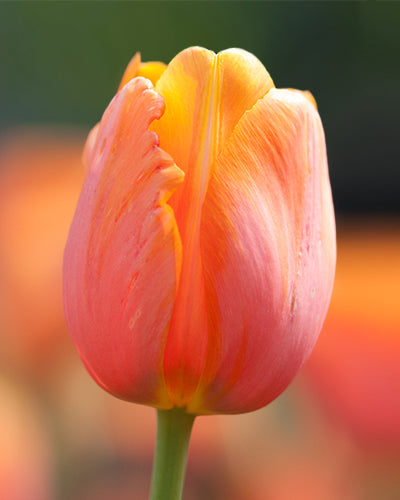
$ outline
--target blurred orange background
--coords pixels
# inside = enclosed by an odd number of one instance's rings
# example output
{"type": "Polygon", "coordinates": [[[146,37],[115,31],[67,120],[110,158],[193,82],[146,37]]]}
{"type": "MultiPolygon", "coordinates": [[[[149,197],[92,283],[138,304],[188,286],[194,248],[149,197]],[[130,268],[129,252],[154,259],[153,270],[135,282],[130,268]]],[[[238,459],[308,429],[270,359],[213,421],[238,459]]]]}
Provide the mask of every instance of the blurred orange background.
{"type": "MultiPolygon", "coordinates": [[[[1,376],[0,383],[0,497],[6,500],[147,498],[155,434],[155,410],[119,401],[103,392],[89,377],[73,349],[63,319],[61,294],[62,252],[84,174],[80,159],[84,140],[81,134],[70,130],[32,128],[2,134],[0,161],[0,282],[1,286],[0,347],[1,376]]],[[[400,227],[397,217],[338,218],[338,260],[336,280],[331,306],[319,341],[310,359],[288,391],[268,407],[252,414],[237,416],[200,417],[195,425],[190,454],[185,499],[263,499],[396,499],[400,493],[398,470],[400,463],[400,403],[398,398],[400,375],[400,310],[398,300],[400,277],[400,227]]]]}

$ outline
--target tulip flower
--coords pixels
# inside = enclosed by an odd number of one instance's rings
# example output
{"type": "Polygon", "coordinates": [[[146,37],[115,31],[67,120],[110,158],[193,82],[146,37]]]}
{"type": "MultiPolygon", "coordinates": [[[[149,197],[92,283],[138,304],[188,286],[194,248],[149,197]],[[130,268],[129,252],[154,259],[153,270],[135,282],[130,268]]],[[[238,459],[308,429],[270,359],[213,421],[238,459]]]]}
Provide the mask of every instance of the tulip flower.
{"type": "MultiPolygon", "coordinates": [[[[86,177],[64,254],[64,306],[70,333],[88,371],[105,390],[124,399],[158,408],[160,433],[184,429],[189,434],[194,415],[249,412],[268,404],[286,388],[310,354],[325,318],[333,284],[335,261],[335,228],[323,129],[312,95],[289,89],[276,89],[267,71],[256,57],[240,49],[230,49],[217,54],[197,46],[179,53],[166,67],[160,63],[141,64],[137,55],[127,67],[120,89],[91,133],[85,147],[86,177]]],[[[155,469],[159,452],[181,441],[175,436],[156,449],[155,469]]],[[[164,488],[164,498],[179,497],[179,488],[169,497],[164,488]]]]}

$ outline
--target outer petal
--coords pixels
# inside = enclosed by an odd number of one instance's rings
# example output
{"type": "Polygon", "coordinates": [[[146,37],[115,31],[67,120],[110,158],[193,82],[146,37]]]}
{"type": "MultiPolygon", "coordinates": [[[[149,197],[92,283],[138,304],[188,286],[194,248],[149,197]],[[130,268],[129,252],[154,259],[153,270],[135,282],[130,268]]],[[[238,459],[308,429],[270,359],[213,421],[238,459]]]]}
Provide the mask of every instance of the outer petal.
{"type": "Polygon", "coordinates": [[[189,411],[202,413],[211,412],[234,413],[254,410],[267,404],[284,390],[310,353],[322,326],[332,289],[335,264],[334,217],[328,175],[323,128],[314,106],[299,93],[273,89],[244,115],[217,161],[203,208],[201,250],[208,307],[209,338],[206,361],[199,387],[189,406],[189,411]]]}
{"type": "Polygon", "coordinates": [[[64,306],[70,333],[87,368],[98,383],[110,392],[122,398],[165,408],[172,406],[164,384],[162,359],[174,301],[180,262],[180,242],[173,214],[166,202],[183,175],[168,155],[158,148],[156,135],[148,130],[149,123],[162,115],[164,108],[163,99],[153,89],[148,79],[136,78],[128,83],[116,96],[107,109],[96,133],[89,138],[90,146],[87,155],[90,163],[81,196],[70,232],[64,258],[64,306]]]}
{"type": "MultiPolygon", "coordinates": [[[[141,53],[137,52],[130,61],[124,73],[118,89],[120,90],[131,80],[139,76],[150,80],[154,86],[167,67],[163,62],[153,62],[141,63],[141,53]]],[[[89,165],[92,160],[91,156],[95,145],[99,126],[98,123],[91,131],[86,142],[85,149],[83,155],[83,160],[85,165],[89,165]]]]}
{"type": "Polygon", "coordinates": [[[165,356],[165,369],[167,385],[172,398],[177,405],[186,405],[197,386],[204,363],[208,336],[206,296],[204,286],[200,247],[201,211],[215,159],[222,149],[240,118],[257,100],[265,95],[273,85],[271,78],[259,60],[247,52],[237,49],[228,50],[217,55],[205,49],[195,47],[184,51],[171,61],[167,69],[158,82],[155,88],[165,97],[166,113],[160,121],[151,125],[160,138],[160,144],[174,159],[177,164],[187,174],[184,182],[171,199],[171,205],[174,210],[182,240],[183,256],[182,271],[165,356]]]}

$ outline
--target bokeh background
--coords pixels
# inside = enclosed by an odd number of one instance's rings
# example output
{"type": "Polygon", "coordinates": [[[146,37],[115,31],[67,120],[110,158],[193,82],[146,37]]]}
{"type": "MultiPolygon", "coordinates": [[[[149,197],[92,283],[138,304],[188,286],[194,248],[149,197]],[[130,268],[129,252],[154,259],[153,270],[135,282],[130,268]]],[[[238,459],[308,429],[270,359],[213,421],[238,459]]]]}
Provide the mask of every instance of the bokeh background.
{"type": "Polygon", "coordinates": [[[125,67],[136,50],[147,60],[167,61],[189,45],[201,45],[216,51],[235,46],[252,51],[267,67],[277,87],[294,87],[313,91],[325,128],[331,179],[338,224],[338,261],[336,282],[328,317],[313,355],[289,389],[269,407],[249,415],[199,418],[195,425],[189,460],[185,500],[238,500],[394,500],[400,497],[400,174],[399,149],[400,82],[400,4],[395,2],[254,2],[250,1],[168,2],[4,2],[0,3],[0,498],[7,500],[142,500],[148,496],[155,431],[154,410],[121,402],[102,392],[84,371],[65,329],[61,300],[61,262],[63,248],[83,178],[80,158],[86,134],[97,121],[116,90],[125,67]]]}

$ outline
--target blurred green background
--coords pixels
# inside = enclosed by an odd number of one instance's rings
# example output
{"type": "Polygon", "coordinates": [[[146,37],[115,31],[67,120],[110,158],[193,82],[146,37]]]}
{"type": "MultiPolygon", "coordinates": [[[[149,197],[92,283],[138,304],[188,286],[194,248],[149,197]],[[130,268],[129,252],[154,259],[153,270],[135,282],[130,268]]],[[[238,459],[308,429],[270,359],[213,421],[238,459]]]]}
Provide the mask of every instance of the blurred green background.
{"type": "Polygon", "coordinates": [[[166,1],[128,2],[59,2],[13,2],[0,4],[0,124],[2,128],[23,123],[63,123],[78,124],[88,129],[96,122],[115,91],[127,62],[136,51],[141,51],[143,60],[160,60],[167,62],[182,49],[192,45],[201,45],[216,51],[235,46],[247,49],[260,58],[269,71],[277,87],[292,87],[311,90],[316,98],[325,127],[334,198],[337,212],[400,212],[398,189],[400,178],[398,143],[400,104],[399,36],[400,6],[397,2],[273,2],[231,1],[173,2],[166,1]]]}

